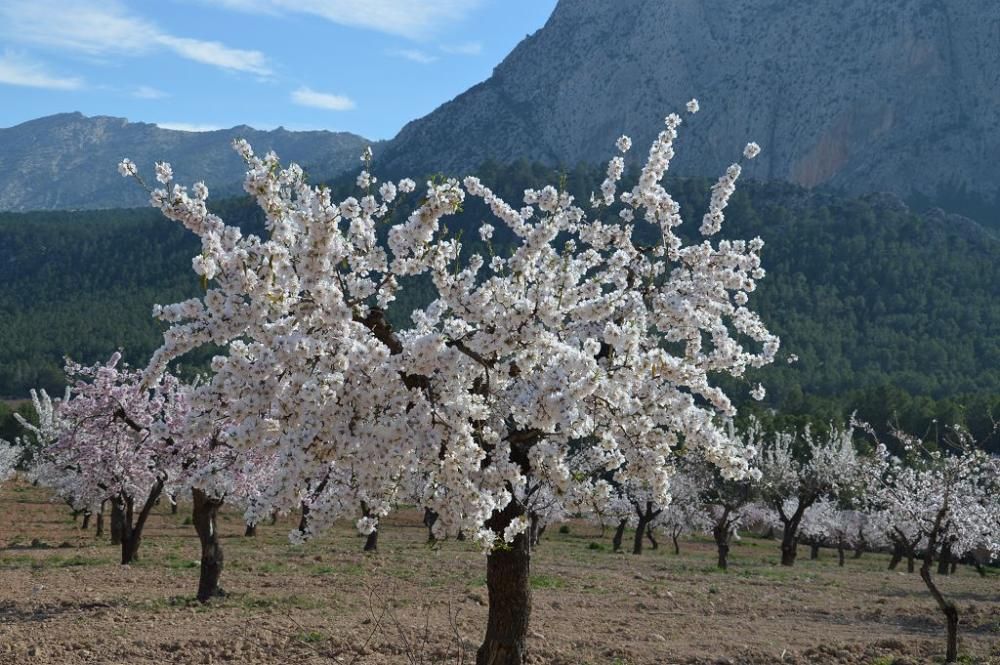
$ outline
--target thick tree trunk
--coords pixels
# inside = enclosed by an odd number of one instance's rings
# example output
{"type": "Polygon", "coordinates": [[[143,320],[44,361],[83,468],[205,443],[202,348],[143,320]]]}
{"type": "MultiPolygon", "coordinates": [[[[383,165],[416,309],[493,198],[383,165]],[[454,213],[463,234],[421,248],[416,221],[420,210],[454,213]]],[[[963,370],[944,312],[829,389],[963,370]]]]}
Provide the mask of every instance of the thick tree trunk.
{"type": "Polygon", "coordinates": [[[810,560],[816,560],[819,558],[820,550],[820,545],[813,541],[810,545],[810,560]]]}
{"type": "Polygon", "coordinates": [[[215,498],[198,489],[194,489],[192,493],[193,505],[193,522],[201,544],[201,559],[199,584],[197,594],[197,600],[202,603],[207,603],[211,597],[223,595],[219,585],[219,580],[223,570],[223,552],[218,535],[216,521],[218,512],[223,503],[223,499],[215,498]]]}
{"type": "Polygon", "coordinates": [[[640,517],[635,532],[633,542],[633,549],[632,553],[635,555],[641,555],[643,550],[643,544],[644,534],[649,522],[645,517],[640,517]]]}
{"type": "Polygon", "coordinates": [[[946,576],[950,573],[951,548],[950,543],[946,542],[942,545],[939,558],[937,572],[939,575],[946,576]]]}
{"type": "Polygon", "coordinates": [[[627,524],[627,520],[624,519],[619,522],[612,540],[613,546],[613,551],[617,552],[621,551],[623,538],[627,524]]]}
{"type": "Polygon", "coordinates": [[[903,558],[904,552],[902,545],[896,541],[893,546],[891,558],[888,566],[888,570],[892,571],[896,569],[903,558]]]}
{"type": "Polygon", "coordinates": [[[124,514],[120,502],[116,501],[112,501],[112,509],[110,521],[111,545],[121,545],[124,529],[124,514]]]}
{"type": "Polygon", "coordinates": [[[717,547],[718,554],[717,567],[725,571],[728,567],[728,557],[732,533],[726,524],[716,524],[713,529],[713,534],[717,547]]]}
{"type": "MultiPolygon", "coordinates": [[[[490,552],[487,558],[487,583],[489,595],[489,611],[486,635],[483,643],[477,652],[476,665],[524,665],[527,661],[526,640],[531,609],[531,591],[529,582],[530,566],[530,551],[529,534],[521,532],[508,547],[497,548],[490,552]]],[[[512,503],[499,513],[495,513],[487,524],[495,533],[501,533],[515,519],[523,515],[523,508],[512,503]]]]}
{"type": "Polygon", "coordinates": [[[257,533],[257,525],[253,524],[247,523],[245,528],[244,537],[256,537],[257,533]]]}
{"type": "Polygon", "coordinates": [[[794,527],[787,524],[782,537],[781,550],[781,565],[786,566],[793,566],[795,562],[797,554],[797,532],[798,524],[795,522],[794,527]]]}
{"type": "Polygon", "coordinates": [[[363,550],[363,551],[368,552],[376,552],[378,548],[378,528],[367,535],[363,550]]]}

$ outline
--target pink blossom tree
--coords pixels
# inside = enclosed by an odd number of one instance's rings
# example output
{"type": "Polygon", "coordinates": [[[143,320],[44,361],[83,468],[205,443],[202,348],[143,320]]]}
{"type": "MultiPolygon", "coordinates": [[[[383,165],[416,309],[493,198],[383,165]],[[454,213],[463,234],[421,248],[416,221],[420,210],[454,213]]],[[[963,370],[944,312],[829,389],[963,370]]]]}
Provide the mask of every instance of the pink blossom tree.
{"type": "MultiPolygon", "coordinates": [[[[576,480],[567,462],[582,444],[621,482],[633,482],[661,506],[669,502],[670,459],[680,440],[735,477],[747,469],[739,447],[726,437],[716,417],[735,413],[728,396],[712,382],[716,374],[738,375],[772,361],[779,344],[746,303],[761,277],[760,240],[713,242],[742,166],[733,164],[715,186],[699,242],[688,245],[674,232],[682,220],[678,205],[660,183],[671,161],[680,117],[672,114],[654,143],[634,189],[617,192],[625,161],[615,156],[591,213],[554,186],[525,192],[521,208],[506,203],[475,178],[432,180],[408,217],[389,227],[384,245],[377,240],[376,228],[415,186],[408,180],[378,186],[367,165],[357,180],[361,195],[334,202],[328,189],[307,186],[300,167],[282,168],[274,154],[259,159],[244,141],[236,146],[249,165],[245,187],[265,211],[268,239],[244,235],[208,211],[204,185],[188,190],[173,184],[170,166],[158,164],[153,204],[201,237],[202,251],[192,264],[208,288],[204,297],[157,309],[171,327],[147,370],[150,382],[176,357],[210,342],[225,350],[213,360],[213,376],[195,395],[207,415],[220,404],[234,424],[221,435],[228,444],[275,456],[276,470],[268,498],[271,505],[295,505],[309,488],[309,533],[353,513],[362,531],[371,532],[401,493],[419,492],[422,504],[437,515],[433,528],[437,536],[468,534],[487,550],[488,620],[478,665],[523,664],[530,609],[530,514],[554,496],[571,496],[576,480]],[[441,223],[470,196],[482,199],[514,239],[511,256],[469,254],[441,223]],[[411,312],[412,327],[396,332],[384,313],[409,278],[424,275],[437,296],[428,306],[411,312]]],[[[489,249],[494,226],[483,223],[478,234],[489,249]]],[[[632,145],[624,136],[617,145],[623,155],[632,145]]],[[[120,167],[124,175],[136,175],[127,159],[120,167]]],[[[754,157],[760,149],[751,143],[745,157],[754,157]]]]}

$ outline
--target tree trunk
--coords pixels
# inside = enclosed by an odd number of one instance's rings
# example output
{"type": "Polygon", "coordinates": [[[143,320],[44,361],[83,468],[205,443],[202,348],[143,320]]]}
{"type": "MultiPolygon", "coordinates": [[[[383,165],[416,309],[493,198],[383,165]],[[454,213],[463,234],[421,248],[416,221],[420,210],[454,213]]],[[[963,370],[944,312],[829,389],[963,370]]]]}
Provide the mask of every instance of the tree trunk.
{"type": "Polygon", "coordinates": [[[613,551],[617,552],[621,551],[623,538],[627,524],[627,520],[624,519],[619,522],[612,540],[613,546],[613,551]]]}
{"type": "Polygon", "coordinates": [[[892,571],[896,569],[902,560],[904,553],[902,545],[898,542],[894,542],[890,562],[888,566],[888,570],[892,571]]]}
{"type": "Polygon", "coordinates": [[[796,522],[794,526],[786,525],[783,533],[781,547],[781,565],[786,566],[793,566],[795,562],[797,554],[797,531],[798,525],[796,522]]]}
{"type": "Polygon", "coordinates": [[[433,527],[438,517],[437,513],[429,508],[425,508],[424,512],[423,523],[426,527],[428,532],[428,543],[432,543],[437,542],[433,532],[433,527]]]}
{"type": "MultiPolygon", "coordinates": [[[[652,550],[658,550],[658,543],[654,536],[654,531],[652,525],[648,525],[646,531],[646,538],[650,541],[652,550]]],[[[676,547],[676,537],[674,541],[676,547]]]]}
{"type": "Polygon", "coordinates": [[[859,545],[854,548],[854,552],[853,557],[855,559],[860,559],[864,552],[864,545],[859,545]]]}
{"type": "Polygon", "coordinates": [[[633,543],[633,549],[632,553],[635,555],[642,555],[644,534],[649,522],[644,517],[640,517],[635,531],[633,543]]]}
{"type": "Polygon", "coordinates": [[[85,511],[84,513],[83,520],[81,526],[81,530],[88,530],[91,517],[91,511],[85,511]]]}
{"type": "Polygon", "coordinates": [[[943,576],[947,576],[950,570],[951,548],[949,541],[942,544],[938,564],[937,573],[943,576]]]}
{"type": "Polygon", "coordinates": [[[912,574],[915,570],[915,555],[911,552],[907,554],[907,572],[912,574]]]}
{"type": "Polygon", "coordinates": [[[810,545],[810,560],[816,560],[819,558],[820,550],[820,545],[816,542],[811,542],[810,545]]]}
{"type": "Polygon", "coordinates": [[[175,516],[178,512],[178,503],[174,496],[168,496],[168,501],[171,506],[171,514],[175,516]]]}
{"type": "Polygon", "coordinates": [[[726,524],[717,524],[713,528],[713,536],[717,546],[718,554],[717,567],[723,570],[727,570],[728,566],[728,554],[730,549],[731,535],[731,531],[726,524]]]}
{"type": "Polygon", "coordinates": [[[957,570],[958,560],[954,557],[952,557],[950,563],[950,574],[955,574],[957,570]]]}
{"type": "Polygon", "coordinates": [[[540,535],[539,528],[539,518],[537,514],[531,512],[529,519],[529,544],[531,548],[535,548],[537,546],[540,535]]]}
{"type": "Polygon", "coordinates": [[[121,545],[124,529],[124,513],[120,502],[116,501],[112,501],[112,509],[110,521],[111,545],[121,545]]]}
{"type": "Polygon", "coordinates": [[[957,609],[954,603],[945,599],[934,582],[931,574],[932,556],[929,551],[924,557],[923,564],[920,569],[920,576],[931,593],[946,618],[946,627],[947,637],[946,658],[945,662],[949,664],[958,662],[957,635],[959,618],[957,609]]]}
{"type": "Polygon", "coordinates": [[[845,564],[845,548],[843,542],[838,542],[838,548],[837,546],[838,556],[838,565],[842,568],[845,564]]]}
{"type": "Polygon", "coordinates": [[[675,533],[672,533],[671,536],[675,556],[679,556],[680,552],[678,537],[675,533]]]}
{"type": "Polygon", "coordinates": [[[257,525],[253,524],[247,523],[245,528],[244,537],[256,537],[257,533],[257,525]]]}
{"type": "MultiPolygon", "coordinates": [[[[378,543],[378,528],[367,535],[363,550],[365,552],[373,552],[377,551],[378,543]]],[[[370,510],[363,500],[361,504],[362,513],[365,518],[370,518],[371,516],[370,510]]]]}
{"type": "Polygon", "coordinates": [[[210,598],[223,595],[219,585],[219,580],[223,570],[223,552],[218,535],[216,521],[218,512],[224,501],[223,499],[211,497],[201,490],[195,488],[192,492],[193,506],[193,522],[201,544],[201,555],[200,576],[197,594],[197,600],[202,603],[208,602],[210,598]]]}
{"type": "Polygon", "coordinates": [[[96,520],[96,526],[95,537],[102,538],[104,534],[104,514],[102,509],[102,512],[98,512],[96,520]]]}
{"type": "Polygon", "coordinates": [[[308,526],[308,522],[309,506],[305,501],[301,501],[301,515],[298,527],[299,532],[305,532],[308,526]]]}
{"type": "MultiPolygon", "coordinates": [[[[493,549],[487,556],[487,583],[489,595],[489,608],[487,629],[484,641],[477,652],[476,665],[524,665],[527,661],[526,640],[531,609],[531,591],[529,582],[530,564],[530,551],[529,534],[522,532],[516,536],[509,546],[493,549]]],[[[512,502],[503,511],[494,514],[486,525],[496,533],[501,533],[515,519],[523,515],[523,508],[512,502]]]]}
{"type": "Polygon", "coordinates": [[[138,550],[141,543],[142,533],[146,522],[163,489],[165,478],[161,477],[156,480],[137,516],[134,515],[135,504],[133,497],[125,497],[124,502],[124,515],[121,548],[122,554],[121,561],[122,565],[127,565],[138,559],[138,550]]]}

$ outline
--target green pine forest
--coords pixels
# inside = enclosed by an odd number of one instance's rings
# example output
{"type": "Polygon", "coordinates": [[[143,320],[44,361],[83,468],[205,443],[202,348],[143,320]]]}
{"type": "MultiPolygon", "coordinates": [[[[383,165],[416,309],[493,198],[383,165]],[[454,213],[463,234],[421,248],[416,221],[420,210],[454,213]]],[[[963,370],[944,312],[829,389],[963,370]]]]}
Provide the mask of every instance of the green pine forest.
{"type": "MultiPolygon", "coordinates": [[[[722,237],[749,238],[759,234],[766,242],[762,258],[768,274],[750,301],[783,342],[782,359],[748,379],[762,382],[769,392],[764,404],[746,405],[767,420],[778,410],[782,419],[823,421],[857,411],[860,417],[879,426],[892,420],[913,431],[925,430],[933,422],[964,422],[992,448],[1000,450],[1000,439],[990,435],[992,415],[1000,418],[1000,238],[972,223],[939,215],[918,216],[892,196],[852,199],[804,190],[788,184],[742,182],[729,207],[722,237]],[[799,356],[796,363],[785,362],[789,353],[799,356]]],[[[0,396],[19,401],[35,386],[61,394],[63,357],[90,364],[121,348],[128,362],[141,366],[159,343],[162,325],[150,317],[151,307],[198,295],[202,287],[189,265],[199,246],[193,235],[150,209],[0,214],[0,396]]],[[[483,182],[517,205],[519,191],[546,183],[561,186],[585,202],[604,177],[600,169],[582,166],[562,172],[522,161],[511,165],[486,164],[478,171],[483,182]]],[[[689,232],[694,232],[709,198],[709,179],[674,179],[666,184],[680,202],[689,232]]],[[[247,232],[263,233],[262,215],[247,198],[216,202],[215,211],[247,232]]],[[[477,225],[491,216],[478,201],[468,201],[462,213],[448,221],[449,232],[462,233],[469,252],[479,251],[477,225]]],[[[0,403],[0,439],[16,436],[11,404],[0,403]]],[[[181,371],[194,371],[207,365],[209,352],[185,360],[181,371]]],[[[730,383],[738,402],[746,402],[747,383],[730,383]]],[[[506,238],[497,224],[494,251],[503,252],[506,238]]],[[[329,185],[345,195],[353,184],[347,179],[329,185]]],[[[400,302],[394,315],[399,324],[411,302],[400,302]]]]}

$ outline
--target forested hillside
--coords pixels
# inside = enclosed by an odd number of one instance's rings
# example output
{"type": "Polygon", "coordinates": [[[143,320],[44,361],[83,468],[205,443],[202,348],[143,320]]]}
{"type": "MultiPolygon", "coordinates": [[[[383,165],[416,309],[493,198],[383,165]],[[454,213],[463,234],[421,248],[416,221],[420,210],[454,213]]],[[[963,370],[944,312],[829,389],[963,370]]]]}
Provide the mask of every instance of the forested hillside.
{"type": "MultiPolygon", "coordinates": [[[[794,353],[799,361],[767,368],[757,377],[769,388],[767,403],[791,413],[822,412],[832,400],[872,408],[871,401],[924,413],[973,401],[982,413],[988,403],[1000,402],[1000,242],[973,223],[936,211],[918,217],[893,197],[874,196],[854,201],[815,194],[789,184],[745,184],[732,200],[723,235],[765,238],[764,263],[768,273],[753,299],[771,329],[782,337],[784,357],[794,353]],[[917,396],[953,399],[945,406],[911,401],[917,396]]],[[[59,390],[63,355],[85,362],[98,361],[120,347],[128,360],[141,365],[159,343],[161,326],[149,316],[153,304],[171,302],[200,293],[200,284],[189,263],[198,249],[193,236],[150,209],[91,212],[56,212],[0,215],[0,321],[0,396],[21,397],[33,386],[59,390]]],[[[600,171],[583,167],[561,175],[541,166],[519,163],[509,166],[483,165],[482,178],[516,203],[515,192],[545,182],[560,183],[583,200],[600,183],[600,171]]],[[[708,180],[684,179],[669,183],[681,202],[691,231],[707,202],[708,180]]],[[[227,200],[218,206],[224,219],[261,232],[260,213],[246,200],[227,200]]],[[[449,222],[450,229],[473,228],[489,214],[477,201],[470,201],[460,217],[449,222]]],[[[498,229],[494,247],[503,252],[504,234],[498,229]]],[[[188,360],[193,367],[208,360],[203,357],[188,360]]],[[[477,233],[469,232],[462,237],[478,242],[477,233]]]]}

